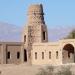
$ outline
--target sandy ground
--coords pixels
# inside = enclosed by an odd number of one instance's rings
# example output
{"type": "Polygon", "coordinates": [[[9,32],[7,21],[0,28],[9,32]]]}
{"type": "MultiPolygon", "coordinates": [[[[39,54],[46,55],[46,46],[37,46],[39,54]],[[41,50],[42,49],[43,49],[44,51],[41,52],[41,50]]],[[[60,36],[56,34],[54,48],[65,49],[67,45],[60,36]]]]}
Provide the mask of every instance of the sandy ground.
{"type": "Polygon", "coordinates": [[[37,66],[28,66],[27,64],[27,66],[23,64],[19,65],[0,65],[0,70],[1,74],[0,75],[36,75],[37,71],[38,73],[39,67],[37,66]]]}
{"type": "MultiPolygon", "coordinates": [[[[35,66],[34,64],[33,66],[22,64],[21,65],[7,64],[6,65],[0,65],[0,72],[1,74],[0,75],[36,75],[38,73],[39,69],[45,67],[45,66],[35,66]]],[[[75,64],[69,64],[71,66],[71,69],[73,73],[75,72],[75,64]]],[[[68,64],[63,66],[68,66],[68,64]]],[[[58,66],[60,66],[59,64],[58,66]]],[[[75,75],[75,74],[74,75],[75,75]]]]}

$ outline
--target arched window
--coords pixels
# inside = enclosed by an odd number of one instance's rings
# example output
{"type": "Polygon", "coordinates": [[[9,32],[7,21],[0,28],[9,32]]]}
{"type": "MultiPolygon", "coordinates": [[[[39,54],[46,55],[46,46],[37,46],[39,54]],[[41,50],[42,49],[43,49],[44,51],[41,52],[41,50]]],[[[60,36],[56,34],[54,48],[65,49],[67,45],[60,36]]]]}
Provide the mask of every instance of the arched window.
{"type": "Polygon", "coordinates": [[[51,51],[49,51],[49,59],[51,59],[51,51]]]}
{"type": "Polygon", "coordinates": [[[58,51],[56,51],[56,59],[58,59],[58,51]]]}
{"type": "Polygon", "coordinates": [[[35,52],[35,59],[37,59],[37,52],[35,52]]]}
{"type": "Polygon", "coordinates": [[[67,56],[68,54],[68,58],[70,58],[70,53],[74,54],[74,49],[73,45],[69,44],[66,44],[63,49],[64,50],[68,52],[67,56]]]}
{"type": "Polygon", "coordinates": [[[42,59],[44,59],[44,52],[42,52],[42,59]]]}

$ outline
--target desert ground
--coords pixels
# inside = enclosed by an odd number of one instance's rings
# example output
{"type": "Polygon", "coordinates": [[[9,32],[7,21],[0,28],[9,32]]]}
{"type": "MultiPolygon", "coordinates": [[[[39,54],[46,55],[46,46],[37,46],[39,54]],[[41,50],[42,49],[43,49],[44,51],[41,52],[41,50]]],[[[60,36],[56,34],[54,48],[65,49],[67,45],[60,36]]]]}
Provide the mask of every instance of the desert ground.
{"type": "Polygon", "coordinates": [[[6,64],[4,65],[0,65],[0,75],[36,75],[36,73],[37,73],[39,68],[41,67],[37,66],[32,66],[24,64],[19,65],[11,64],[6,64]]]}
{"type": "MultiPolygon", "coordinates": [[[[14,64],[2,64],[4,65],[0,65],[0,75],[36,75],[40,69],[41,68],[47,67],[45,65],[43,66],[39,66],[31,65],[33,66],[29,65],[23,64],[18,65],[14,64]]],[[[69,64],[65,65],[57,65],[59,69],[60,66],[70,66],[72,71],[74,74],[75,75],[75,64],[69,64]]]]}

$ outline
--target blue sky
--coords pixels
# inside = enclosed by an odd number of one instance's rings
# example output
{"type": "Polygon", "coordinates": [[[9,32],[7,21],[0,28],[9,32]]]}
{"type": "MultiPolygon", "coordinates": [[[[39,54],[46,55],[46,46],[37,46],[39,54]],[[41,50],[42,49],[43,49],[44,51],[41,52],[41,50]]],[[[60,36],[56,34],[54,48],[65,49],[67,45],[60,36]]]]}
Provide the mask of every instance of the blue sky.
{"type": "Polygon", "coordinates": [[[45,21],[49,28],[50,27],[55,27],[64,26],[62,27],[69,26],[75,26],[75,0],[0,0],[0,21],[2,22],[6,22],[10,24],[15,24],[13,25],[21,26],[25,24],[27,20],[27,10],[29,5],[38,3],[42,3],[44,8],[45,17],[45,21]]]}

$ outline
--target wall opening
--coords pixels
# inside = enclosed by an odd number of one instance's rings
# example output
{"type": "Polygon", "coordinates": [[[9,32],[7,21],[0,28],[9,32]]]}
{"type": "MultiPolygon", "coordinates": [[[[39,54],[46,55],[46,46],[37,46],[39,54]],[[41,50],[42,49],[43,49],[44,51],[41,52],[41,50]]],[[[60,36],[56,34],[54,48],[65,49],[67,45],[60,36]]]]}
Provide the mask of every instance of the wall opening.
{"type": "Polygon", "coordinates": [[[25,48],[24,51],[24,61],[27,62],[27,52],[25,48]]]}
{"type": "Polygon", "coordinates": [[[49,51],[49,59],[51,59],[51,51],[49,51]]]}
{"type": "Polygon", "coordinates": [[[37,59],[37,52],[35,52],[35,59],[37,59]]]}
{"type": "Polygon", "coordinates": [[[24,35],[24,44],[26,41],[26,35],[24,35]]]}
{"type": "Polygon", "coordinates": [[[17,52],[17,59],[21,58],[20,57],[20,52],[17,52]]]}
{"type": "Polygon", "coordinates": [[[47,39],[45,38],[46,34],[45,30],[44,32],[43,30],[43,40],[47,39]]]}
{"type": "Polygon", "coordinates": [[[58,51],[56,51],[56,59],[58,59],[58,51]]]}
{"type": "Polygon", "coordinates": [[[64,63],[73,63],[75,61],[74,56],[74,48],[72,44],[66,44],[63,48],[63,54],[62,52],[63,58],[64,63]]]}
{"type": "Polygon", "coordinates": [[[7,59],[10,59],[10,52],[7,52],[7,59]]]}
{"type": "Polygon", "coordinates": [[[42,52],[42,59],[44,59],[44,52],[42,52]]]}

